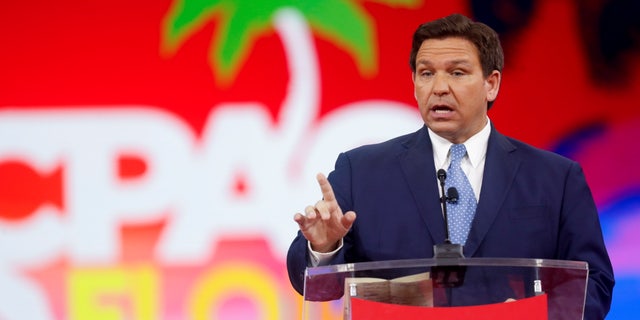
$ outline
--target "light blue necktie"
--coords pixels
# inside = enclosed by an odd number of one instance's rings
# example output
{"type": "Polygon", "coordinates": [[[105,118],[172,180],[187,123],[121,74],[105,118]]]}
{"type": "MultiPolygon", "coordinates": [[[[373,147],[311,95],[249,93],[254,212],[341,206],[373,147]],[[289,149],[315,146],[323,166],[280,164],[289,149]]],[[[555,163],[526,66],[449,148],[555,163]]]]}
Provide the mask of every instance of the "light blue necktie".
{"type": "Polygon", "coordinates": [[[451,241],[452,243],[464,245],[467,239],[473,218],[474,217],[477,205],[473,190],[467,177],[461,169],[461,162],[466,153],[466,147],[462,144],[453,144],[450,149],[451,161],[449,168],[447,172],[447,177],[445,185],[446,191],[451,187],[455,187],[459,193],[457,202],[448,204],[448,221],[451,241]]]}

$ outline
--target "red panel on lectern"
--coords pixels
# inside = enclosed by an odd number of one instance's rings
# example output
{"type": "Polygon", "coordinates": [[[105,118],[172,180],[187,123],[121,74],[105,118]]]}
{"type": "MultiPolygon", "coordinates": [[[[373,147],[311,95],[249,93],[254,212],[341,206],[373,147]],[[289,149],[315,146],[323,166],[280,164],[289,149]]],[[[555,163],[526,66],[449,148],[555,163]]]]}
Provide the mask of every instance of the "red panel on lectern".
{"type": "Polygon", "coordinates": [[[458,307],[428,307],[410,306],[377,302],[355,298],[351,298],[351,315],[353,320],[359,320],[363,319],[372,320],[403,319],[442,319],[471,320],[510,320],[514,319],[525,320],[548,320],[547,295],[541,295],[535,297],[527,298],[505,303],[489,304],[485,305],[458,307]]]}

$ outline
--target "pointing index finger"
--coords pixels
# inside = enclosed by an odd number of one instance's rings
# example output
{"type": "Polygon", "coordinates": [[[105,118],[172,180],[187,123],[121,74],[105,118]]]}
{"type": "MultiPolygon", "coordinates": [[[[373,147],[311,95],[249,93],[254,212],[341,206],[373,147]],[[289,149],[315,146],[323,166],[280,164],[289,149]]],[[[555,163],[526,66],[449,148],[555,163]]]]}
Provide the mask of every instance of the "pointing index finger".
{"type": "Polygon", "coordinates": [[[321,173],[318,173],[316,177],[322,192],[323,198],[325,201],[330,202],[335,202],[336,200],[333,190],[329,182],[325,176],[321,173]]]}

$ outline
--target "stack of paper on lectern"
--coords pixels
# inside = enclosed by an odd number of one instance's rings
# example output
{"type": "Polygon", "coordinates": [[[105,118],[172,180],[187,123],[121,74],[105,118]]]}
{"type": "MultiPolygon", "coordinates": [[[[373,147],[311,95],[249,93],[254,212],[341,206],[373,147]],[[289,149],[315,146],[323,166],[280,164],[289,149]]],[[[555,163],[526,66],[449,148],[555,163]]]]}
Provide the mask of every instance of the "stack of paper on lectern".
{"type": "Polygon", "coordinates": [[[380,278],[362,277],[359,278],[355,277],[345,279],[345,294],[344,299],[345,315],[345,319],[350,319],[350,301],[351,297],[380,302],[404,305],[433,307],[433,287],[429,272],[425,272],[401,277],[388,280],[380,278]]]}

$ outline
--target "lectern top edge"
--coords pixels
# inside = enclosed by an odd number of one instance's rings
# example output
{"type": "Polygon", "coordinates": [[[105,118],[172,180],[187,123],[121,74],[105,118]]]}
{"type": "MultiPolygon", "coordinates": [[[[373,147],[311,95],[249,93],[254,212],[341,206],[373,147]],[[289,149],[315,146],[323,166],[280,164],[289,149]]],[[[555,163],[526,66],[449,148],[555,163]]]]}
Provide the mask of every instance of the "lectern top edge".
{"type": "Polygon", "coordinates": [[[431,258],[427,259],[416,259],[394,260],[352,263],[312,267],[306,269],[306,276],[311,276],[331,273],[354,272],[366,270],[374,270],[394,268],[432,267],[433,266],[495,266],[502,267],[506,266],[513,267],[520,267],[557,268],[581,270],[588,270],[588,264],[583,261],[557,260],[549,259],[500,258],[458,258],[436,259],[431,258]]]}

